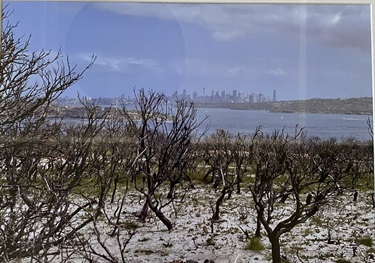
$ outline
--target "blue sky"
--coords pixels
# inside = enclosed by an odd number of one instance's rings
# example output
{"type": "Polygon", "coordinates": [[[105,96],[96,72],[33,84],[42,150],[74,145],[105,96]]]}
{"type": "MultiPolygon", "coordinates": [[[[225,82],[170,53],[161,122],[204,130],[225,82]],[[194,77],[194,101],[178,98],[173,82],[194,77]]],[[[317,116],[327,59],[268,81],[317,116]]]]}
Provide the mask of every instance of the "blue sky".
{"type": "Polygon", "coordinates": [[[97,56],[95,64],[74,87],[67,91],[67,96],[76,96],[77,92],[85,96],[100,97],[131,96],[134,88],[154,89],[168,94],[185,89],[191,94],[195,91],[202,96],[204,87],[208,95],[212,90],[231,92],[235,89],[247,93],[261,93],[271,97],[273,89],[277,91],[278,100],[321,98],[341,98],[371,96],[371,69],[370,8],[366,5],[284,5],[216,4],[172,4],[88,2],[3,2],[13,13],[9,19],[12,23],[19,21],[16,36],[31,36],[31,50],[46,49],[56,51],[61,48],[64,55],[69,56],[70,62],[83,69],[93,54],[97,56]]]}

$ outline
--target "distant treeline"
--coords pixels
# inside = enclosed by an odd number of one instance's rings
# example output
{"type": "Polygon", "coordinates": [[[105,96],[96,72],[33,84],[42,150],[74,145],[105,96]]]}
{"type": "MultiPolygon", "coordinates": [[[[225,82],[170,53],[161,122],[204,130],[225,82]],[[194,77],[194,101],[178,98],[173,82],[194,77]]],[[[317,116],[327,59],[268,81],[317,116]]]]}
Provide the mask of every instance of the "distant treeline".
{"type": "MultiPolygon", "coordinates": [[[[337,99],[313,99],[305,100],[283,101],[273,102],[251,103],[194,103],[195,108],[226,108],[234,110],[263,110],[271,112],[294,113],[308,113],[331,114],[349,114],[368,115],[372,115],[372,97],[363,97],[361,98],[337,99]]],[[[82,106],[52,106],[48,116],[52,117],[79,118],[85,117],[85,108],[82,106]]],[[[111,108],[108,107],[97,107],[97,113],[103,113],[111,108]]],[[[110,112],[114,111],[113,107],[110,112]]]]}
{"type": "Polygon", "coordinates": [[[372,97],[363,97],[361,98],[335,99],[316,99],[302,100],[282,101],[274,102],[252,103],[196,103],[195,106],[199,108],[207,107],[212,108],[226,108],[236,110],[264,110],[272,112],[295,113],[308,113],[331,114],[351,114],[368,115],[372,114],[372,97]]]}

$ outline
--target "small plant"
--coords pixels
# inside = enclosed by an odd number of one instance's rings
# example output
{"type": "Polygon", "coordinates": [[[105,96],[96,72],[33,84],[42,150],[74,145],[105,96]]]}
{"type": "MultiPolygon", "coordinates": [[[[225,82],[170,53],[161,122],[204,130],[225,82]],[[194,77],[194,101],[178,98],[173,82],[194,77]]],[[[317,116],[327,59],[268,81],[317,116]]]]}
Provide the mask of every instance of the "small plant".
{"type": "Polygon", "coordinates": [[[165,248],[169,248],[173,246],[174,245],[170,242],[166,242],[168,243],[162,243],[162,244],[165,248]]]}
{"type": "Polygon", "coordinates": [[[211,237],[207,239],[206,242],[206,246],[216,245],[215,244],[215,243],[213,239],[213,237],[211,237]]]}
{"type": "MultiPolygon", "coordinates": [[[[328,259],[331,258],[335,258],[335,255],[332,253],[327,253],[325,254],[319,254],[318,258],[319,260],[323,260],[323,261],[328,259]]],[[[341,260],[343,260],[342,258],[341,260]]]]}
{"type": "Polygon", "coordinates": [[[138,226],[135,222],[129,221],[127,221],[123,223],[122,226],[127,230],[134,230],[138,228],[138,226]]]}
{"type": "Polygon", "coordinates": [[[350,263],[350,261],[343,259],[339,258],[341,259],[338,259],[334,262],[339,263],[350,263]]]}
{"type": "Polygon", "coordinates": [[[133,252],[135,253],[149,255],[156,253],[152,250],[146,249],[137,249],[133,252]]]}
{"type": "Polygon", "coordinates": [[[313,234],[313,232],[310,228],[306,228],[303,232],[303,236],[307,236],[313,234]]]}
{"type": "Polygon", "coordinates": [[[317,226],[322,227],[324,223],[324,221],[320,215],[317,215],[313,217],[310,220],[310,225],[314,225],[317,226]]]}
{"type": "Polygon", "coordinates": [[[169,252],[165,251],[162,251],[161,254],[162,257],[165,257],[169,255],[169,252]]]}
{"type": "Polygon", "coordinates": [[[190,179],[195,182],[198,183],[204,184],[208,182],[205,181],[205,171],[201,170],[197,170],[199,171],[190,171],[188,172],[189,176],[190,179]]]}
{"type": "Polygon", "coordinates": [[[264,246],[261,242],[259,238],[255,237],[251,237],[245,247],[245,250],[257,251],[261,251],[264,250],[265,247],[264,246]]]}
{"type": "Polygon", "coordinates": [[[150,238],[149,237],[145,237],[138,240],[140,242],[146,242],[150,240],[150,238]]]}
{"type": "Polygon", "coordinates": [[[368,236],[368,237],[357,238],[356,241],[359,244],[364,245],[370,247],[374,244],[373,243],[372,237],[368,236]]]}

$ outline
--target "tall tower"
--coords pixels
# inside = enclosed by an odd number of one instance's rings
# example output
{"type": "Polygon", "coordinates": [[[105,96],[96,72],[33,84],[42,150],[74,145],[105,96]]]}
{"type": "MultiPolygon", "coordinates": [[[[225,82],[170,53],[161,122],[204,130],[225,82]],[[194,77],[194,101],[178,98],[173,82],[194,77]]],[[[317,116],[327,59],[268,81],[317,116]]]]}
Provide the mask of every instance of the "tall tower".
{"type": "Polygon", "coordinates": [[[274,102],[277,101],[276,92],[276,90],[273,90],[273,100],[274,102]]]}
{"type": "Polygon", "coordinates": [[[233,90],[233,94],[232,92],[233,96],[232,94],[233,100],[235,102],[237,102],[238,97],[237,92],[237,90],[233,90]]]}

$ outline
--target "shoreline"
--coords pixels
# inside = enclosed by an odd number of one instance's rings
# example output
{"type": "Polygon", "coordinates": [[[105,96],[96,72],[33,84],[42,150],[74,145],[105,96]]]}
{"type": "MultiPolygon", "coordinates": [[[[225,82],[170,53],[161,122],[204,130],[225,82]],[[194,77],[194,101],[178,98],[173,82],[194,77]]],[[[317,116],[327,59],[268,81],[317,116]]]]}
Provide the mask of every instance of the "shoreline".
{"type": "Polygon", "coordinates": [[[306,100],[284,101],[271,102],[253,103],[212,103],[214,102],[203,103],[199,102],[193,104],[198,108],[218,108],[234,110],[250,110],[257,111],[261,110],[273,113],[289,113],[312,114],[336,114],[359,115],[372,115],[372,97],[364,97],[362,98],[338,99],[312,99],[306,100]]]}

